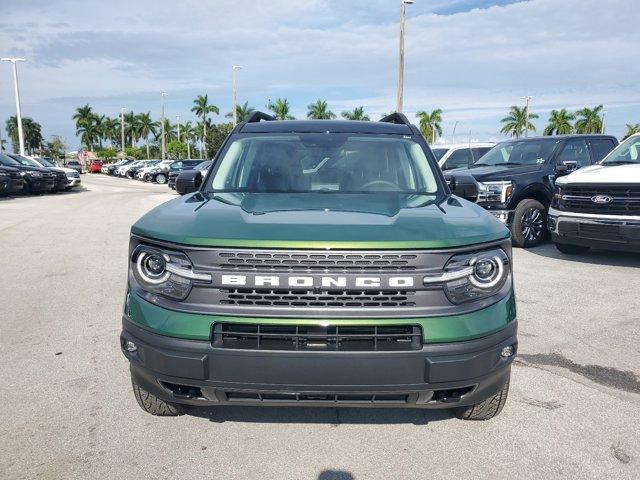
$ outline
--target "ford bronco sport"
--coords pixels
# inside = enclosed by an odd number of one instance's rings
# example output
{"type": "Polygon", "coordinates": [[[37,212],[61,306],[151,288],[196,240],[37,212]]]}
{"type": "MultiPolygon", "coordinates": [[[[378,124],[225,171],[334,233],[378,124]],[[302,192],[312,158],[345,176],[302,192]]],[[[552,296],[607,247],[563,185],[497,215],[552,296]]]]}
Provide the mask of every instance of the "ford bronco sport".
{"type": "Polygon", "coordinates": [[[496,416],[505,404],[509,387],[510,367],[516,353],[516,308],[512,277],[510,236],[506,226],[477,205],[452,195],[421,132],[401,114],[393,114],[378,122],[334,121],[278,121],[258,111],[229,135],[208,171],[188,170],[179,175],[176,186],[184,195],[153,209],[132,226],[129,250],[129,271],[120,345],[129,363],[135,397],[143,410],[155,415],[179,415],[186,405],[274,405],[451,408],[459,418],[482,420],[496,416]]]}

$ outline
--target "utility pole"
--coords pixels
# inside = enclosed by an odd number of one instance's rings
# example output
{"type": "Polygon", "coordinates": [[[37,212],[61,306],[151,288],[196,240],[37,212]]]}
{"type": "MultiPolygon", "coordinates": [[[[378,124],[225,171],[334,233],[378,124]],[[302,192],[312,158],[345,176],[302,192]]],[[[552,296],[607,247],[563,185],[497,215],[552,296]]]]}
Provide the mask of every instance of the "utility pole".
{"type": "Polygon", "coordinates": [[[529,123],[529,106],[530,102],[533,97],[531,96],[526,96],[522,98],[524,98],[526,103],[525,104],[525,116],[524,135],[526,139],[528,137],[528,133],[529,127],[528,129],[529,123]]]}
{"type": "Polygon", "coordinates": [[[180,115],[176,115],[177,129],[177,139],[179,143],[181,141],[180,130],[180,115]]]}
{"type": "Polygon", "coordinates": [[[602,117],[601,130],[601,134],[605,134],[605,116],[606,118],[607,111],[603,111],[602,117]]]}
{"type": "Polygon", "coordinates": [[[120,117],[121,123],[121,152],[124,159],[125,153],[125,134],[124,117],[124,113],[126,110],[126,108],[122,106],[121,111],[120,117]]]}
{"type": "Polygon", "coordinates": [[[22,58],[1,58],[0,61],[8,61],[12,63],[14,86],[14,91],[16,107],[16,117],[18,130],[19,150],[20,155],[25,155],[24,146],[24,136],[21,113],[19,90],[18,82],[17,69],[16,62],[23,62],[26,60],[22,58]]]}
{"type": "Polygon", "coordinates": [[[165,132],[164,102],[164,98],[168,95],[164,92],[161,92],[161,156],[162,160],[166,160],[166,153],[165,132]]]}
{"type": "Polygon", "coordinates": [[[400,13],[400,29],[399,52],[398,77],[396,112],[401,113],[403,109],[403,95],[404,73],[404,51],[405,27],[406,5],[410,5],[414,3],[414,0],[401,0],[400,13]]]}
{"type": "Polygon", "coordinates": [[[455,143],[455,135],[457,126],[459,122],[457,121],[455,121],[452,136],[452,143],[456,144],[455,143]]]}
{"type": "Polygon", "coordinates": [[[236,65],[232,66],[232,102],[233,124],[234,128],[237,124],[237,71],[243,67],[236,65]]]}

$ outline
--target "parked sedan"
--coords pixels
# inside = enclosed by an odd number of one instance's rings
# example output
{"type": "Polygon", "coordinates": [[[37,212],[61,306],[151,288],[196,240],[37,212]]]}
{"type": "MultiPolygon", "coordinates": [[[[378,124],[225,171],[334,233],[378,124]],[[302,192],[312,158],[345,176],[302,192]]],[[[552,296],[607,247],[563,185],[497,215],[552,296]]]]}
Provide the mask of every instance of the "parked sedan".
{"type": "Polygon", "coordinates": [[[103,164],[102,160],[92,160],[90,164],[88,169],[90,174],[91,173],[100,173],[102,168],[103,164]]]}
{"type": "Polygon", "coordinates": [[[143,180],[146,173],[157,165],[162,161],[159,160],[146,160],[143,166],[135,169],[135,173],[133,174],[132,178],[139,180],[143,180]]]}
{"type": "Polygon", "coordinates": [[[152,182],[160,184],[166,184],[168,180],[168,174],[172,164],[176,162],[173,160],[164,160],[146,171],[143,176],[142,180],[148,182],[152,182]]]}
{"type": "Polygon", "coordinates": [[[114,175],[118,174],[116,172],[120,167],[128,165],[134,162],[131,160],[122,159],[117,162],[106,166],[106,171],[105,173],[109,175],[114,175]]]}
{"type": "Polygon", "coordinates": [[[0,154],[0,165],[13,167],[20,171],[20,174],[24,181],[22,189],[22,193],[40,193],[49,192],[55,189],[55,177],[53,173],[43,168],[24,165],[5,154],[0,154]]]}
{"type": "Polygon", "coordinates": [[[61,171],[65,174],[66,182],[63,189],[66,191],[78,186],[81,184],[81,180],[80,175],[75,169],[63,167],[58,167],[50,160],[46,158],[38,157],[27,157],[35,162],[40,166],[44,168],[48,168],[54,171],[61,171]]]}

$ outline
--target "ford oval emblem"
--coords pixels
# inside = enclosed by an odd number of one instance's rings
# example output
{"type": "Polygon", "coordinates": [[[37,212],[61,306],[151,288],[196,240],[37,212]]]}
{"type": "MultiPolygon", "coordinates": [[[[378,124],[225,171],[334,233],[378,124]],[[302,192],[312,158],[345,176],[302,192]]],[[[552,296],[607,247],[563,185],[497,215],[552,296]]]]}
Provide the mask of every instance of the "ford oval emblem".
{"type": "Polygon", "coordinates": [[[591,202],[598,204],[607,204],[611,203],[614,199],[610,196],[606,195],[596,195],[591,198],[591,202]]]}

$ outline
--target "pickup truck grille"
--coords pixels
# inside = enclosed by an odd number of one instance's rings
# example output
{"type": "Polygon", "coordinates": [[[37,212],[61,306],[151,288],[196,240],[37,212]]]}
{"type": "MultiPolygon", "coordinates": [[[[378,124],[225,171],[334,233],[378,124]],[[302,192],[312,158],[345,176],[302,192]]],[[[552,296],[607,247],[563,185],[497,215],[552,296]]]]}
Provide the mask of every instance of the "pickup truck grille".
{"type": "Polygon", "coordinates": [[[299,325],[280,325],[217,323],[213,326],[212,345],[216,348],[251,350],[333,351],[408,351],[422,349],[422,332],[419,326],[404,325],[398,326],[336,326],[326,327],[299,325]]]}
{"type": "Polygon", "coordinates": [[[416,259],[418,255],[410,254],[322,253],[259,252],[225,252],[220,254],[220,267],[228,269],[257,270],[320,270],[324,271],[367,270],[415,270],[416,266],[410,263],[416,259]]]}
{"type": "Polygon", "coordinates": [[[562,187],[562,198],[559,203],[560,210],[582,213],[588,213],[610,215],[640,215],[640,184],[631,184],[629,185],[569,185],[562,187]],[[610,197],[611,201],[607,203],[597,203],[592,200],[599,196],[610,197]]]}
{"type": "Polygon", "coordinates": [[[318,292],[303,290],[274,290],[252,289],[220,289],[224,296],[219,303],[231,305],[279,306],[286,307],[412,307],[416,305],[413,297],[416,292],[411,290],[393,291],[336,291],[332,290],[318,292]]]}

